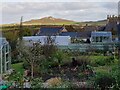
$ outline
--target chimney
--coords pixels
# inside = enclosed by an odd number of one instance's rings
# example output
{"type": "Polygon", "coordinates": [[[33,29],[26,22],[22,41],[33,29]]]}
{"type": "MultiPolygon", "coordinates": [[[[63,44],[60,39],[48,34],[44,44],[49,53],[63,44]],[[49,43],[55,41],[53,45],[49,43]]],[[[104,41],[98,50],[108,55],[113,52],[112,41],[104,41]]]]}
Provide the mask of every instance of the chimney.
{"type": "Polygon", "coordinates": [[[109,15],[107,15],[107,19],[109,19],[109,15]]]}

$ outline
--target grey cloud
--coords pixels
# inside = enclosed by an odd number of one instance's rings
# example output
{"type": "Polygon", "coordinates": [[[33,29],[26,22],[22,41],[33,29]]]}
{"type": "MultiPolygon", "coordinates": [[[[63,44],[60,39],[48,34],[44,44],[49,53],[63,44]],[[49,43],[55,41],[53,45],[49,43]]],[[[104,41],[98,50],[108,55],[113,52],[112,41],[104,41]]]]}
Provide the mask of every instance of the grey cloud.
{"type": "Polygon", "coordinates": [[[101,3],[99,2],[68,2],[61,3],[56,2],[58,3],[53,2],[49,3],[50,2],[38,3],[31,3],[25,2],[27,3],[20,2],[22,3],[3,3],[2,9],[3,19],[3,23],[19,22],[20,17],[23,16],[24,16],[24,20],[36,19],[39,18],[51,15],[52,16],[54,16],[58,18],[64,18],[77,21],[92,20],[102,19],[106,18],[106,15],[109,14],[116,14],[117,10],[116,7],[113,7],[117,4],[108,2],[101,3]]]}

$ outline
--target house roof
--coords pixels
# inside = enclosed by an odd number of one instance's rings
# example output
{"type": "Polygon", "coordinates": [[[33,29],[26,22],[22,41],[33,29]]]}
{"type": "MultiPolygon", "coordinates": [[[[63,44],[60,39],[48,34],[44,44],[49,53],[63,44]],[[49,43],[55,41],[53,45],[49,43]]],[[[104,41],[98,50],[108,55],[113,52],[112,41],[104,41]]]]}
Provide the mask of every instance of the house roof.
{"type": "Polygon", "coordinates": [[[98,26],[98,31],[105,31],[106,26],[100,26],[99,28],[98,26]]]}
{"type": "Polygon", "coordinates": [[[91,36],[112,36],[112,33],[110,32],[100,31],[98,32],[93,32],[92,31],[91,36]]]}
{"type": "Polygon", "coordinates": [[[117,24],[115,23],[108,23],[105,28],[105,31],[109,31],[113,29],[116,30],[117,30],[117,24]]]}
{"type": "Polygon", "coordinates": [[[62,29],[63,31],[63,27],[41,27],[39,31],[36,35],[38,36],[42,36],[47,35],[45,36],[49,35],[47,36],[51,35],[49,36],[55,35],[61,31],[62,29]]]}
{"type": "Polygon", "coordinates": [[[69,36],[73,38],[76,37],[84,38],[88,38],[91,37],[91,31],[84,31],[82,32],[68,32],[60,33],[60,36],[69,36]]]}
{"type": "Polygon", "coordinates": [[[78,36],[78,33],[76,32],[63,32],[58,35],[63,36],[69,36],[73,38],[78,36]]]}
{"type": "Polygon", "coordinates": [[[84,31],[82,32],[78,32],[78,37],[83,38],[90,38],[91,36],[91,31],[84,31]]]}

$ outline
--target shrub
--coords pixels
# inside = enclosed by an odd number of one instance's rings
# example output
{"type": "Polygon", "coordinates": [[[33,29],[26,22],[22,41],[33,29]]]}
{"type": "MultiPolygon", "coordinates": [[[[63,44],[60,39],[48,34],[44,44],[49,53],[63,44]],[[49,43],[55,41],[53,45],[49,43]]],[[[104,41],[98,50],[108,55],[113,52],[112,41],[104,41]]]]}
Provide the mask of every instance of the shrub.
{"type": "Polygon", "coordinates": [[[94,56],[91,58],[90,65],[95,66],[101,66],[108,65],[114,62],[114,57],[110,56],[111,57],[107,56],[109,57],[103,56],[94,56]]]}
{"type": "Polygon", "coordinates": [[[31,81],[31,85],[32,87],[30,88],[41,88],[42,86],[43,81],[42,78],[35,78],[31,81]]]}
{"type": "Polygon", "coordinates": [[[111,72],[112,76],[115,78],[116,82],[116,84],[114,88],[119,88],[120,90],[120,71],[119,67],[115,65],[112,69],[111,72]]]}
{"type": "Polygon", "coordinates": [[[86,75],[82,72],[78,74],[79,79],[82,79],[86,77],[86,75]]]}
{"type": "Polygon", "coordinates": [[[95,84],[94,82],[96,89],[97,87],[103,90],[106,88],[109,88],[115,85],[116,83],[115,79],[111,74],[104,72],[100,73],[97,73],[95,77],[95,84]]]}
{"type": "Polygon", "coordinates": [[[78,64],[81,66],[87,67],[87,65],[90,65],[90,61],[89,57],[79,57],[78,59],[77,57],[78,64]]]}
{"type": "Polygon", "coordinates": [[[114,57],[112,56],[108,57],[104,60],[106,60],[106,64],[110,64],[114,62],[114,57]]]}

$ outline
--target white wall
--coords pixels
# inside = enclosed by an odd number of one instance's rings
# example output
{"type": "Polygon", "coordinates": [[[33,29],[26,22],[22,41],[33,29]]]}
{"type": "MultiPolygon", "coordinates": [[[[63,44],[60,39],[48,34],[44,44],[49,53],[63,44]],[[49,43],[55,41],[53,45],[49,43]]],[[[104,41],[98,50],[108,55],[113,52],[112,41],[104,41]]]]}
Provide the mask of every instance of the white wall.
{"type": "MultiPolygon", "coordinates": [[[[28,45],[32,44],[34,42],[41,42],[42,45],[44,45],[48,36],[25,36],[27,37],[23,37],[23,41],[25,41],[25,44],[28,45]],[[30,41],[32,42],[29,42],[30,41]]],[[[71,42],[71,37],[69,36],[51,36],[51,39],[52,37],[55,41],[55,44],[58,45],[69,45],[71,42]]]]}

